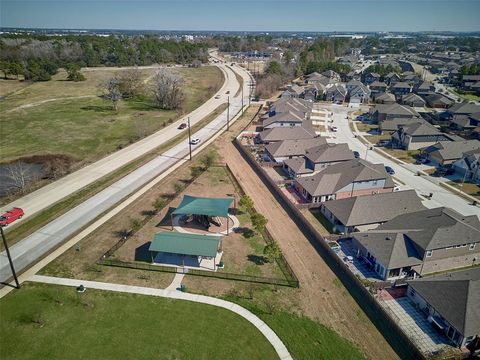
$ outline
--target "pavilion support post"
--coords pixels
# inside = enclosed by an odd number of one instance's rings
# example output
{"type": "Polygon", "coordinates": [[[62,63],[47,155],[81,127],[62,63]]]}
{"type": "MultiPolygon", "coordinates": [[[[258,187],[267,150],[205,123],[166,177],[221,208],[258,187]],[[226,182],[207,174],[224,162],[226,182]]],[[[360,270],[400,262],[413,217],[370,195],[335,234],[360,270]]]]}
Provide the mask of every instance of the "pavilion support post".
{"type": "Polygon", "coordinates": [[[173,214],[169,215],[171,216],[171,230],[173,231],[174,230],[173,221],[173,214]]]}
{"type": "Polygon", "coordinates": [[[227,213],[227,220],[226,218],[227,222],[227,235],[229,235],[229,218],[227,213]]]}

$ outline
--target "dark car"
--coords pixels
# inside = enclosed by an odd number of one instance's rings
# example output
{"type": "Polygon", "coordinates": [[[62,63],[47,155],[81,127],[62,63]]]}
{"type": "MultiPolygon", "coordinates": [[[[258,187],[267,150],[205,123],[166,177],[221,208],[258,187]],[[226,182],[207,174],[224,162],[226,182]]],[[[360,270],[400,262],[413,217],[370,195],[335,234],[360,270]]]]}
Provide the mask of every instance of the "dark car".
{"type": "Polygon", "coordinates": [[[179,125],[178,128],[180,130],[187,128],[187,124],[185,123],[183,123],[179,125]]]}
{"type": "Polygon", "coordinates": [[[395,174],[395,171],[389,166],[385,166],[385,169],[388,174],[393,175],[395,174]]]}
{"type": "Polygon", "coordinates": [[[353,153],[354,157],[358,159],[359,157],[360,159],[360,153],[357,151],[353,151],[353,153]]]}

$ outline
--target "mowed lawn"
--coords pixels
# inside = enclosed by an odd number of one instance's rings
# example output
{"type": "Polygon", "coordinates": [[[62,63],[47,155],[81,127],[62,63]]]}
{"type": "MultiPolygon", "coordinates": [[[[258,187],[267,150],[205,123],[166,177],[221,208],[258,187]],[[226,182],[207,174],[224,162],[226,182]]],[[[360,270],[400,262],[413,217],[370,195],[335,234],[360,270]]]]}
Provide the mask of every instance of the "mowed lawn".
{"type": "MultiPolygon", "coordinates": [[[[55,78],[49,82],[37,83],[29,86],[20,92],[0,102],[0,125],[2,140],[0,144],[0,152],[2,156],[2,162],[14,160],[21,157],[44,154],[66,154],[78,161],[92,161],[140,139],[160,129],[180,117],[184,113],[188,113],[199,106],[219,89],[223,82],[223,75],[217,67],[202,67],[200,68],[177,68],[173,70],[181,74],[185,81],[186,100],[182,110],[174,111],[166,111],[155,108],[151,98],[147,96],[139,98],[121,101],[118,112],[114,111],[109,102],[96,96],[97,91],[96,84],[102,79],[114,75],[113,71],[98,71],[86,72],[88,80],[84,82],[74,83],[55,78]],[[27,108],[14,109],[25,104],[36,103],[50,99],[60,99],[27,108]],[[65,97],[87,95],[92,97],[71,99],[65,97]]],[[[142,74],[148,79],[148,74],[145,69],[142,74]]],[[[152,69],[149,74],[155,74],[152,69]]]]}
{"type": "Polygon", "coordinates": [[[68,287],[28,283],[19,291],[15,291],[0,300],[0,358],[5,359],[274,359],[278,358],[272,346],[254,326],[246,320],[230,311],[212,306],[185,301],[175,300],[139,295],[118,293],[88,289],[84,294],[76,293],[75,289],[68,287]]]}

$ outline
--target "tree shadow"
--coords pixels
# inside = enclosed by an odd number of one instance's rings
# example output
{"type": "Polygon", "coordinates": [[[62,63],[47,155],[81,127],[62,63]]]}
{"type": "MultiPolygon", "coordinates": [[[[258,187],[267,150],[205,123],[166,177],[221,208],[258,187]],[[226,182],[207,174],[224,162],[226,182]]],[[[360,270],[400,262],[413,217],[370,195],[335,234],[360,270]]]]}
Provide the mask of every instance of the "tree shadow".
{"type": "Polygon", "coordinates": [[[252,254],[249,254],[247,257],[248,261],[252,262],[257,265],[263,265],[268,262],[266,258],[264,256],[260,256],[252,254]]]}
{"type": "Polygon", "coordinates": [[[148,210],[144,210],[141,212],[142,216],[152,216],[156,215],[156,211],[152,209],[148,210]]]}
{"type": "Polygon", "coordinates": [[[160,227],[171,226],[172,224],[171,216],[173,212],[176,208],[170,207],[169,208],[167,212],[164,217],[160,220],[161,221],[154,226],[156,227],[160,227]]]}
{"type": "Polygon", "coordinates": [[[148,241],[148,242],[140,246],[135,249],[135,261],[138,261],[151,262],[151,255],[148,249],[149,249],[151,242],[152,241],[148,241]]]}

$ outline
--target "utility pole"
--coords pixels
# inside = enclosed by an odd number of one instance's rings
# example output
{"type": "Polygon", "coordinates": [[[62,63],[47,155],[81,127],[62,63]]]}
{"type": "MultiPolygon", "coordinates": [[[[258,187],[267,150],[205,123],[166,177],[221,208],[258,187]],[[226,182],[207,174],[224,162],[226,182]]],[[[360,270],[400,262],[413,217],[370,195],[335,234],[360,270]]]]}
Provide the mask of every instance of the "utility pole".
{"type": "Polygon", "coordinates": [[[0,230],[2,238],[6,253],[8,258],[12,273],[13,276],[16,284],[16,288],[19,289],[20,289],[20,284],[17,277],[14,267],[13,263],[8,246],[3,229],[4,228],[0,226],[0,230]]]}
{"type": "Polygon", "coordinates": [[[190,119],[188,116],[188,131],[189,147],[189,160],[192,160],[192,152],[191,135],[190,119]]]}
{"type": "Polygon", "coordinates": [[[228,103],[227,108],[227,132],[229,129],[229,120],[230,110],[230,106],[229,95],[227,98],[227,105],[228,103]]]}

